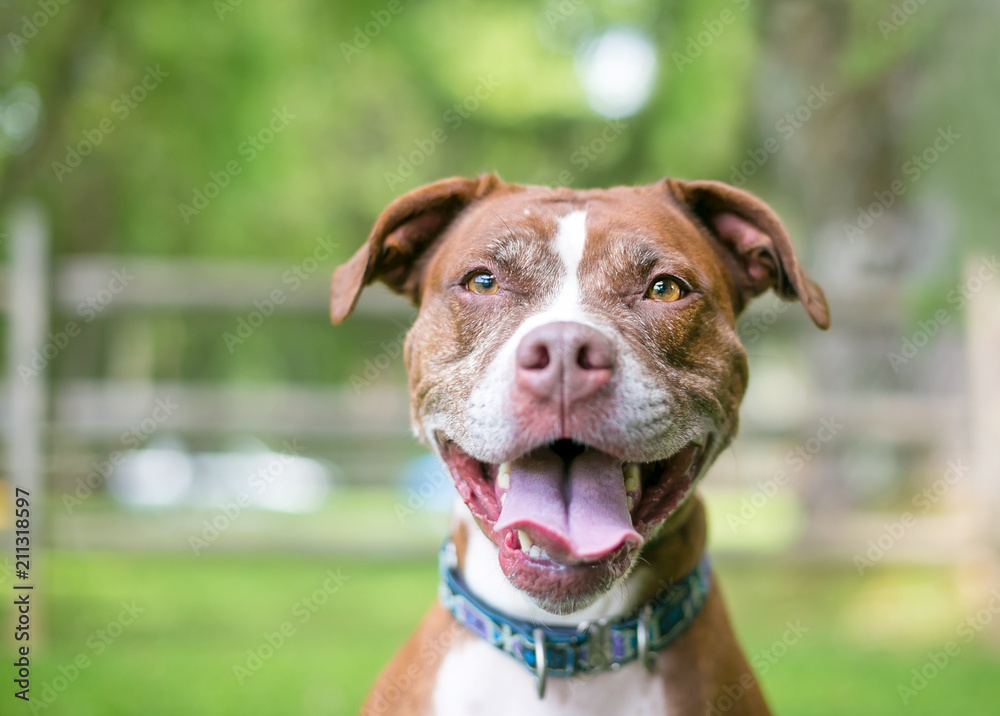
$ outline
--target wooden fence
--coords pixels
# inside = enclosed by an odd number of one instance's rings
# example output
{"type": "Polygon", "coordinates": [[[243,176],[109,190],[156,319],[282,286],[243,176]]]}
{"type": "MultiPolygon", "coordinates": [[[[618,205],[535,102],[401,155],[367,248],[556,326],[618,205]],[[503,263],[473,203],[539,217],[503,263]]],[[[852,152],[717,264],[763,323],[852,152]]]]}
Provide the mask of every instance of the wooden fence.
{"type": "MultiPolygon", "coordinates": [[[[5,466],[10,482],[41,493],[48,473],[76,469],[83,461],[48,449],[63,437],[110,441],[143,419],[156,397],[171,396],[179,406],[166,423],[173,432],[203,435],[251,433],[341,441],[407,439],[407,401],[402,386],[359,394],[347,387],[282,384],[250,388],[198,383],[137,383],[70,380],[49,384],[45,369],[29,381],[18,371],[47,345],[55,314],[69,314],[108,285],[111,273],[125,264],[138,279],[105,307],[98,320],[107,320],[122,309],[246,310],[266,287],[279,285],[284,266],[258,261],[75,255],[51,263],[44,213],[37,207],[25,204],[13,212],[8,235],[10,244],[8,268],[0,271],[0,310],[7,313],[7,380],[2,392],[0,419],[7,441],[5,466]]],[[[920,393],[810,393],[798,423],[777,427],[745,419],[740,450],[751,455],[755,446],[797,444],[808,439],[817,421],[834,414],[845,426],[844,438],[823,455],[826,469],[815,471],[813,485],[862,441],[923,451],[926,455],[963,456],[972,461],[974,476],[963,488],[964,520],[975,525],[970,538],[965,533],[949,550],[967,550],[969,538],[985,545],[1000,542],[1000,531],[992,517],[1000,512],[1000,279],[984,285],[963,316],[967,336],[964,347],[971,391],[943,396],[920,393]]],[[[879,521],[821,488],[804,495],[811,530],[802,543],[814,552],[851,553],[844,540],[856,540],[879,521]]],[[[836,325],[891,325],[899,313],[898,293],[882,287],[864,293],[830,294],[836,325]]],[[[326,280],[316,280],[287,295],[282,311],[325,312],[328,298],[326,280]]],[[[405,303],[378,288],[367,293],[359,306],[360,315],[407,315],[405,303]]],[[[397,468],[383,456],[367,455],[366,480],[389,483],[397,468]]],[[[727,468],[722,459],[711,484],[720,488],[746,488],[747,474],[727,468]]],[[[751,308],[750,320],[765,309],[762,304],[751,308]]],[[[937,540],[944,531],[937,529],[927,541],[937,540]]],[[[357,472],[346,464],[348,477],[357,472]]]]}

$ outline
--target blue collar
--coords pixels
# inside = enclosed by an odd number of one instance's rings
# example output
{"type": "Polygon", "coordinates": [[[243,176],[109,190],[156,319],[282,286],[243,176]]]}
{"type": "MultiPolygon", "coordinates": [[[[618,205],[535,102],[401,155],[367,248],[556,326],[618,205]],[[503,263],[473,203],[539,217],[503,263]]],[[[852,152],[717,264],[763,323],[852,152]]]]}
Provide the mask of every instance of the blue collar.
{"type": "Polygon", "coordinates": [[[704,606],[711,583],[709,558],[706,553],[692,571],[658,594],[632,614],[613,620],[604,619],[582,623],[576,627],[550,625],[513,618],[495,609],[471,592],[458,572],[454,544],[448,539],[439,554],[440,583],[439,596],[442,603],[461,624],[494,646],[512,656],[535,675],[539,698],[544,697],[546,676],[565,677],[607,670],[616,670],[630,661],[639,659],[648,670],[652,670],[652,654],[666,647],[686,629],[704,606]]]}

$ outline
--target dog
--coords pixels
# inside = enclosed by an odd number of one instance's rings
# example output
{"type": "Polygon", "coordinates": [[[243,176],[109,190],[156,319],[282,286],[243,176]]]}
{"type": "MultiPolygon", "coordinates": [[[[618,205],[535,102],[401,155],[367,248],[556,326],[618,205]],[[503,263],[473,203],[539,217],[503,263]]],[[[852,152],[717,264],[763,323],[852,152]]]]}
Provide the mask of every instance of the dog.
{"type": "Polygon", "coordinates": [[[477,178],[450,178],[418,188],[393,202],[377,220],[366,243],[332,275],[331,319],[338,324],[352,312],[364,287],[377,279],[419,307],[404,347],[414,431],[445,463],[459,492],[451,536],[440,553],[440,600],[378,678],[361,713],[401,715],[706,714],[768,714],[767,704],[731,628],[705,552],[706,519],[694,487],[737,431],[738,409],[748,381],[747,358],[736,331],[737,318],[752,298],[771,288],[784,300],[799,300],[818,328],[829,328],[829,311],[822,289],[803,271],[783,224],[763,201],[723,182],[665,179],[652,185],[589,190],[516,185],[487,173],[477,178]]]}

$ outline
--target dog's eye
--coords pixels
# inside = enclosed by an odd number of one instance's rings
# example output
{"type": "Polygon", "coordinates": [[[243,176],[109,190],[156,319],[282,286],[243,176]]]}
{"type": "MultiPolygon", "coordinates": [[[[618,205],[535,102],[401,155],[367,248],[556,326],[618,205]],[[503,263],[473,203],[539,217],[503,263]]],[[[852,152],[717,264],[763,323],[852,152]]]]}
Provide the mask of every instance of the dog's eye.
{"type": "Polygon", "coordinates": [[[654,300],[668,302],[673,302],[683,297],[684,291],[679,280],[667,275],[656,278],[647,290],[645,297],[654,300]]]}
{"type": "Polygon", "coordinates": [[[499,289],[499,284],[496,278],[491,273],[482,271],[473,274],[466,280],[465,287],[470,291],[482,295],[496,294],[499,289]]]}

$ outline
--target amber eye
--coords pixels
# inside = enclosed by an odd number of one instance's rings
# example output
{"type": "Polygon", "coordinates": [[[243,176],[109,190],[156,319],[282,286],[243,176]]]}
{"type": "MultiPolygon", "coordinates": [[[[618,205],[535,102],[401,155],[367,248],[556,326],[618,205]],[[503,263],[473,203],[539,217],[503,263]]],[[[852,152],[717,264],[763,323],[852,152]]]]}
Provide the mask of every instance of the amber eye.
{"type": "Polygon", "coordinates": [[[465,286],[469,291],[482,295],[489,295],[497,293],[499,289],[499,284],[495,276],[488,272],[477,272],[469,277],[466,281],[465,286]]]}
{"type": "Polygon", "coordinates": [[[669,276],[660,276],[655,279],[648,289],[645,296],[650,299],[667,302],[672,302],[678,300],[683,296],[684,292],[679,281],[669,276]]]}

